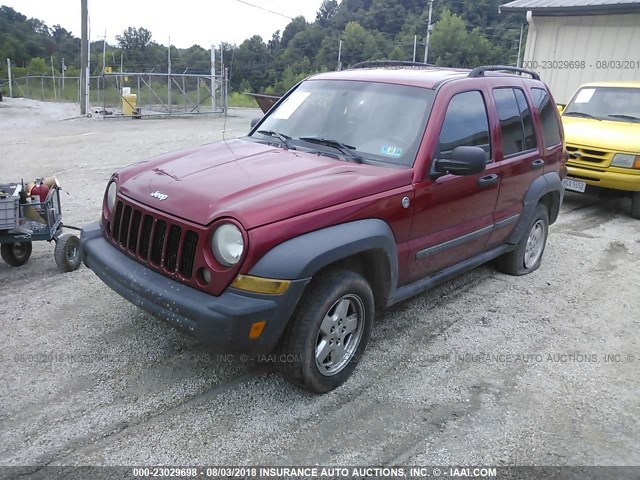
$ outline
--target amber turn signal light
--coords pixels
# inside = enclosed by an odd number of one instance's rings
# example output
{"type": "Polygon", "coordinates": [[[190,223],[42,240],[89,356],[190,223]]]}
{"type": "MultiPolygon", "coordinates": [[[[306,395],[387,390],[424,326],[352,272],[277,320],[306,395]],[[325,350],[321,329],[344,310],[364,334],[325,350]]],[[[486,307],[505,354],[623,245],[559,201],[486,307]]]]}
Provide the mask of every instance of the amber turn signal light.
{"type": "Polygon", "coordinates": [[[239,274],[232,283],[230,287],[250,292],[264,294],[281,294],[285,292],[291,283],[291,280],[286,280],[272,279],[247,275],[243,275],[239,274]]]}
{"type": "Polygon", "coordinates": [[[261,322],[257,322],[253,323],[250,329],[249,335],[249,339],[256,339],[260,337],[266,325],[266,321],[259,321],[261,322]]]}

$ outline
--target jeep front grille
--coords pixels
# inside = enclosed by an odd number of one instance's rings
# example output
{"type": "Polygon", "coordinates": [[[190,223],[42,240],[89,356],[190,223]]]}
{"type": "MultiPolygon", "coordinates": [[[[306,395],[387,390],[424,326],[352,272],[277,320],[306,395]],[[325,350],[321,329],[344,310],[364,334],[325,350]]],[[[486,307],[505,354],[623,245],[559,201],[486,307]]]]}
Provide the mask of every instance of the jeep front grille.
{"type": "Polygon", "coordinates": [[[199,237],[198,233],[175,223],[167,222],[122,201],[118,200],[110,229],[112,242],[136,257],[141,262],[148,263],[169,273],[177,273],[188,279],[192,277],[197,246],[199,237]]]}

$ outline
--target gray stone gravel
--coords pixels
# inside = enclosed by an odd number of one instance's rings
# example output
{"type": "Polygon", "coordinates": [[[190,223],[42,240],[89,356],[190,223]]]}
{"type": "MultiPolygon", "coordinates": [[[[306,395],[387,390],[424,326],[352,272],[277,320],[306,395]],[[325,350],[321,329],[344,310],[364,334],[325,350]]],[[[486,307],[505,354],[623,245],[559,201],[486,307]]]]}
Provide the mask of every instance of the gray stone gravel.
{"type": "MultiPolygon", "coordinates": [[[[542,269],[526,277],[509,277],[486,265],[390,310],[376,326],[365,357],[350,382],[325,396],[312,396],[288,386],[270,366],[225,361],[191,339],[132,306],[105,286],[86,267],[67,275],[57,272],[51,244],[35,243],[32,259],[25,267],[11,269],[1,263],[0,343],[0,465],[96,465],[397,464],[640,465],[640,401],[639,288],[640,222],[628,216],[629,200],[568,194],[558,223],[552,227],[542,269]]],[[[56,174],[69,194],[62,199],[66,223],[80,225],[97,219],[106,181],[115,168],[166,151],[222,138],[222,119],[211,117],[169,120],[73,119],[76,107],[8,99],[0,107],[0,170],[4,181],[56,174]]],[[[236,110],[228,119],[229,136],[244,133],[256,111],[236,110]]]]}

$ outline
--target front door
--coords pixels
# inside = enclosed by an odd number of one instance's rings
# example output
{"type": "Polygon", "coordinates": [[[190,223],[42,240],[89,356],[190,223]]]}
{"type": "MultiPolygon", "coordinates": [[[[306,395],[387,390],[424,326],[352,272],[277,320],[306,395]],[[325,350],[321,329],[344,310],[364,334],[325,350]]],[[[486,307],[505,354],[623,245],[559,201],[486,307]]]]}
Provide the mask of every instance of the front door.
{"type": "Polygon", "coordinates": [[[433,274],[458,263],[483,251],[493,228],[493,217],[500,184],[500,168],[493,160],[493,152],[484,90],[452,91],[446,110],[442,108],[439,119],[437,111],[431,120],[442,126],[438,143],[432,156],[431,169],[437,158],[448,158],[456,146],[475,146],[483,148],[486,153],[487,166],[485,172],[468,176],[445,175],[435,179],[428,173],[423,180],[415,184],[415,209],[409,249],[411,257],[409,262],[411,266],[410,282],[433,274]]]}

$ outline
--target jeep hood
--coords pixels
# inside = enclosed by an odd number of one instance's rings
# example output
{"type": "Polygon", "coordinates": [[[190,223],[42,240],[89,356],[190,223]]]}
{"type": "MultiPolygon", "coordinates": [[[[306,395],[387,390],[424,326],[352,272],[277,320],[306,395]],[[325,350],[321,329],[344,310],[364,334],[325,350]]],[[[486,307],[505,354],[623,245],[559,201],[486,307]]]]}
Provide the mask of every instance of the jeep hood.
{"type": "Polygon", "coordinates": [[[211,144],[162,156],[132,165],[118,172],[119,193],[167,214],[206,226],[219,217],[232,217],[238,219],[248,229],[411,184],[413,170],[388,168],[351,163],[309,152],[279,148],[242,139],[211,144]]]}
{"type": "Polygon", "coordinates": [[[565,135],[565,140],[567,144],[624,153],[631,153],[640,154],[640,123],[603,120],[601,121],[593,119],[574,117],[568,117],[563,115],[562,119],[565,135]]]}

